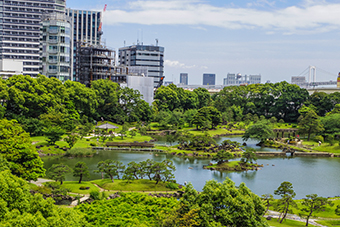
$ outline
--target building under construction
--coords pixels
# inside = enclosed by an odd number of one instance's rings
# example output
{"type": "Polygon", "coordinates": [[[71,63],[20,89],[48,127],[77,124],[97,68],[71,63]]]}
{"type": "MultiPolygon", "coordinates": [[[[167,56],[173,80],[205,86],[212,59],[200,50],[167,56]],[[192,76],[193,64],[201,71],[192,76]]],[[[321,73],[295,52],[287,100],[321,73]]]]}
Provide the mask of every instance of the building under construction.
{"type": "Polygon", "coordinates": [[[115,51],[102,45],[92,45],[88,43],[81,42],[77,42],[76,54],[75,75],[75,81],[79,81],[79,82],[84,84],[90,87],[91,81],[101,79],[108,79],[112,80],[116,82],[123,82],[124,78],[119,76],[114,73],[115,69],[115,51]]]}

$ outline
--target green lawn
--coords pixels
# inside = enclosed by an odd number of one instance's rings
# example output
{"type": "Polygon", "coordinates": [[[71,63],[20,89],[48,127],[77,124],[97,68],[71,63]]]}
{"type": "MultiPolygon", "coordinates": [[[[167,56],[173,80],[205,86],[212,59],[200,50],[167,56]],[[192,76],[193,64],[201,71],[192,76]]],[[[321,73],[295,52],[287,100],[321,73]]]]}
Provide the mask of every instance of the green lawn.
{"type": "MultiPolygon", "coordinates": [[[[171,191],[169,188],[165,188],[168,183],[159,182],[157,185],[155,181],[151,181],[147,179],[134,180],[129,183],[125,180],[119,180],[115,179],[113,184],[110,179],[103,179],[99,180],[95,180],[90,182],[96,184],[99,186],[107,190],[120,191],[141,191],[139,192],[146,191],[171,191]]],[[[178,190],[174,190],[172,191],[177,191],[178,190]]]]}
{"type": "Polygon", "coordinates": [[[91,183],[87,181],[82,181],[81,185],[80,183],[79,185],[78,181],[65,181],[64,180],[63,185],[60,186],[63,188],[67,188],[71,191],[70,192],[82,194],[90,194],[88,193],[92,190],[98,190],[98,188],[94,185],[91,183]],[[80,188],[81,186],[88,187],[90,187],[90,189],[86,190],[81,190],[80,188]]]}
{"type": "Polygon", "coordinates": [[[319,146],[317,142],[311,140],[309,141],[307,141],[307,139],[303,141],[303,145],[309,145],[309,148],[318,151],[323,152],[336,153],[340,153],[340,149],[339,142],[338,142],[333,145],[328,144],[330,143],[325,142],[320,145],[322,146],[319,146]]]}
{"type": "MultiPolygon", "coordinates": [[[[244,131],[242,130],[236,130],[234,129],[230,131],[228,129],[218,128],[216,129],[215,129],[207,131],[206,132],[211,136],[226,134],[244,134],[244,131]]],[[[204,133],[204,131],[198,131],[194,129],[190,129],[189,132],[194,135],[199,135],[204,133]]]]}
{"type": "MultiPolygon", "coordinates": [[[[277,219],[271,219],[269,222],[267,219],[267,224],[268,222],[269,226],[276,227],[286,227],[301,226],[305,226],[306,224],[305,222],[301,222],[287,219],[285,220],[281,223],[277,222],[277,219]]],[[[309,224],[308,226],[315,226],[310,224],[309,224]]]]}
{"type": "Polygon", "coordinates": [[[340,220],[320,220],[316,222],[318,223],[325,226],[336,226],[340,227],[340,220]]]}

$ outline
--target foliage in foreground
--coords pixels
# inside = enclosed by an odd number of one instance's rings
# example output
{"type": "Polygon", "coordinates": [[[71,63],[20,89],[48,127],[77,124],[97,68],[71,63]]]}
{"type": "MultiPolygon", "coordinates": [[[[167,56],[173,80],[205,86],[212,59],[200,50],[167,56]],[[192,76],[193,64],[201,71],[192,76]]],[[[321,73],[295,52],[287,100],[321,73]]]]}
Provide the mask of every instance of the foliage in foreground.
{"type": "Polygon", "coordinates": [[[0,122],[0,153],[9,163],[9,167],[12,173],[27,180],[35,180],[39,177],[44,176],[45,170],[43,167],[43,163],[35,149],[31,143],[29,134],[25,132],[16,120],[12,120],[2,119],[0,122]]]}
{"type": "Polygon", "coordinates": [[[66,209],[60,208],[54,205],[54,200],[50,198],[45,200],[40,194],[31,195],[29,191],[29,187],[27,182],[11,174],[10,171],[7,170],[0,172],[0,226],[16,227],[27,226],[58,227],[71,226],[77,227],[86,226],[86,222],[81,214],[77,211],[70,209],[66,209]]]}
{"type": "Polygon", "coordinates": [[[157,218],[163,213],[169,213],[178,205],[178,201],[176,199],[162,198],[157,198],[142,194],[136,193],[122,193],[120,198],[109,200],[104,200],[96,201],[90,205],[91,204],[82,204],[74,209],[85,214],[85,219],[93,226],[157,226],[157,218]]]}

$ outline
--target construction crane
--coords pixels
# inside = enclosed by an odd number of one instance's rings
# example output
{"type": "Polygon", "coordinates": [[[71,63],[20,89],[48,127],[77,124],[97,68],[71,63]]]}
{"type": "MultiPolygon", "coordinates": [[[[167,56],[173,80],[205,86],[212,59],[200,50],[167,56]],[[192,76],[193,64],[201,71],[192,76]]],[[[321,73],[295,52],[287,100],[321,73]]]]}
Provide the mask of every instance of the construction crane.
{"type": "Polygon", "coordinates": [[[101,35],[103,34],[102,27],[102,17],[106,10],[107,6],[107,4],[105,4],[101,18],[101,20],[98,30],[98,34],[101,35]]]}

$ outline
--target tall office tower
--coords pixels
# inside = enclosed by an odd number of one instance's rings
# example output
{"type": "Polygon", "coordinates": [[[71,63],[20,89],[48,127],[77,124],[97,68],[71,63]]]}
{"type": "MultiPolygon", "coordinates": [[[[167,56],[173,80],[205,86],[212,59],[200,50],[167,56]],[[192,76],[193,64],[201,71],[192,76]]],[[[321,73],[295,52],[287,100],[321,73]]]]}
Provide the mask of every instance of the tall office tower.
{"type": "Polygon", "coordinates": [[[215,83],[216,75],[214,74],[203,74],[203,85],[215,85],[215,83]]]}
{"type": "Polygon", "coordinates": [[[154,88],[158,85],[164,73],[164,47],[159,46],[147,45],[142,45],[139,44],[130,46],[119,48],[119,62],[120,66],[143,66],[148,68],[148,77],[154,77],[154,88]]]}
{"type": "Polygon", "coordinates": [[[65,81],[70,79],[70,44],[71,26],[69,21],[67,21],[67,16],[63,13],[53,13],[51,14],[43,14],[42,19],[42,37],[41,42],[42,50],[41,52],[42,68],[41,70],[42,74],[48,77],[54,77],[64,82],[65,81]]]}
{"type": "Polygon", "coordinates": [[[11,59],[23,62],[23,74],[33,76],[39,75],[40,61],[40,43],[41,15],[47,13],[55,13],[53,12],[65,13],[65,0],[1,0],[0,3],[0,59],[11,59]]]}
{"type": "Polygon", "coordinates": [[[77,47],[79,42],[88,44],[93,45],[101,45],[101,38],[102,32],[100,29],[101,15],[102,15],[100,11],[76,10],[68,8],[66,11],[66,15],[70,17],[72,29],[72,33],[73,39],[71,43],[71,76],[72,80],[79,81],[79,75],[76,74],[76,59],[77,47]]]}
{"type": "Polygon", "coordinates": [[[188,85],[188,73],[180,73],[180,85],[188,85]]]}

